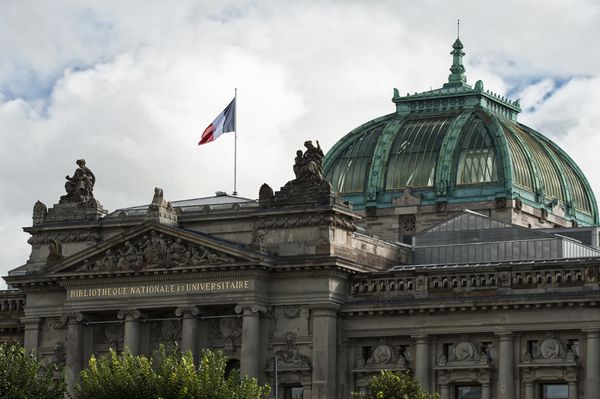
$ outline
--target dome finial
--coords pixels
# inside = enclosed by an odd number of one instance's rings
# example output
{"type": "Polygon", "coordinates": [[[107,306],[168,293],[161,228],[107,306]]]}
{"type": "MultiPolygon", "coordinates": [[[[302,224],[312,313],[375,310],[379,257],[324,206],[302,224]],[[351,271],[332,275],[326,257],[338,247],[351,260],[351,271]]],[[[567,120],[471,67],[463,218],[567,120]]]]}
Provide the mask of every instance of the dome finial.
{"type": "Polygon", "coordinates": [[[453,57],[453,62],[450,68],[451,73],[448,79],[448,83],[444,84],[444,87],[466,86],[466,82],[465,69],[462,59],[465,54],[463,50],[463,45],[459,38],[460,32],[460,18],[457,21],[457,38],[453,45],[453,51],[450,53],[453,57]]]}

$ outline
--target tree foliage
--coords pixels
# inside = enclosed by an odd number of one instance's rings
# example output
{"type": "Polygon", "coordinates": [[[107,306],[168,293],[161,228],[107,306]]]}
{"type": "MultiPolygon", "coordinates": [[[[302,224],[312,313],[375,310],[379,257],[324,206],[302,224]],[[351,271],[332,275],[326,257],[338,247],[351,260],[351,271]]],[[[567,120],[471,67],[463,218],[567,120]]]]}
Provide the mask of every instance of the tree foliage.
{"type": "Polygon", "coordinates": [[[151,357],[135,356],[126,351],[119,354],[111,350],[109,356],[90,359],[89,367],[81,372],[81,382],[77,387],[77,399],[231,399],[267,399],[271,389],[266,385],[261,387],[254,378],[241,377],[236,369],[226,376],[227,359],[221,352],[203,351],[198,368],[194,363],[191,352],[182,354],[178,351],[168,351],[162,345],[151,357]]]}
{"type": "Polygon", "coordinates": [[[382,371],[379,375],[372,377],[369,383],[369,393],[365,394],[355,394],[358,398],[365,399],[439,399],[438,393],[429,393],[413,378],[405,372],[382,371]]]}
{"type": "Polygon", "coordinates": [[[23,347],[19,345],[10,345],[2,343],[0,346],[0,399],[54,399],[64,397],[66,389],[64,381],[64,371],[53,365],[43,367],[36,355],[32,353],[27,353],[23,347]],[[57,379],[52,378],[56,374],[62,377],[57,379]]]}

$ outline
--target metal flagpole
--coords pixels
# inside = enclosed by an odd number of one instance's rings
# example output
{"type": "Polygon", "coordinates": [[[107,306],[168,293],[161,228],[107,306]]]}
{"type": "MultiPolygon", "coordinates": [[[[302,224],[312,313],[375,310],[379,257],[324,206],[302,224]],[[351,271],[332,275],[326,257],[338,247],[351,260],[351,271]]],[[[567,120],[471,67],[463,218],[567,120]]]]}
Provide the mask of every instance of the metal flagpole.
{"type": "Polygon", "coordinates": [[[234,184],[233,195],[237,197],[237,140],[237,88],[235,88],[234,103],[234,128],[235,126],[234,135],[234,184]]]}

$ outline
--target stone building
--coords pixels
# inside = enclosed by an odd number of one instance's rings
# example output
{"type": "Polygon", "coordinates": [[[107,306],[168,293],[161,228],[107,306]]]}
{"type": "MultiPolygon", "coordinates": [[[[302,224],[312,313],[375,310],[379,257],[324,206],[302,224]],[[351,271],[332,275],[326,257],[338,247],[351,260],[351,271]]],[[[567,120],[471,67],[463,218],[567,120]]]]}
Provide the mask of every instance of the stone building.
{"type": "Polygon", "coordinates": [[[149,353],[159,345],[176,343],[197,355],[202,347],[223,350],[230,358],[230,365],[266,383],[273,383],[276,357],[279,398],[351,398],[351,392],[363,390],[369,378],[384,369],[409,371],[428,389],[440,392],[443,399],[600,399],[600,310],[598,214],[595,198],[585,177],[567,154],[543,135],[517,122],[519,103],[486,91],[481,81],[470,87],[464,74],[462,42],[453,44],[453,62],[448,82],[442,88],[402,97],[394,90],[395,112],[362,125],[340,140],[324,157],[319,146],[307,141],[292,167],[295,177],[277,192],[264,183],[256,200],[219,193],[213,197],[168,202],[158,187],[150,204],[107,212],[93,194],[96,178],[84,160],[78,160],[76,172],[65,183],[66,194],[50,208],[39,201],[34,205],[32,226],[26,228],[32,249],[29,260],[4,277],[11,289],[0,294],[0,338],[20,342],[47,361],[67,364],[71,387],[89,355],[127,347],[134,353],[149,353]]]}

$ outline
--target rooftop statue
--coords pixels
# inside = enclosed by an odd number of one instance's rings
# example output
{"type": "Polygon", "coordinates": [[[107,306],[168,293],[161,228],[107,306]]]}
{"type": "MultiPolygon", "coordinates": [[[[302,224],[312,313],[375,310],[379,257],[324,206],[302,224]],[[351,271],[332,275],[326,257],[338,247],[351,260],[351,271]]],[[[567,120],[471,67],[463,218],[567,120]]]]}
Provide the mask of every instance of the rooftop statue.
{"type": "Polygon", "coordinates": [[[317,146],[315,147],[310,139],[303,144],[306,148],[303,154],[301,150],[296,151],[295,163],[293,168],[297,181],[301,181],[314,180],[318,182],[323,181],[323,162],[324,154],[317,139],[317,146]]]}
{"type": "Polygon", "coordinates": [[[89,203],[94,198],[93,193],[93,189],[95,182],[95,176],[91,170],[87,167],[84,159],[80,159],[75,162],[78,166],[72,177],[66,176],[67,181],[65,184],[66,195],[61,196],[59,203],[76,203],[84,205],[89,203]]]}

